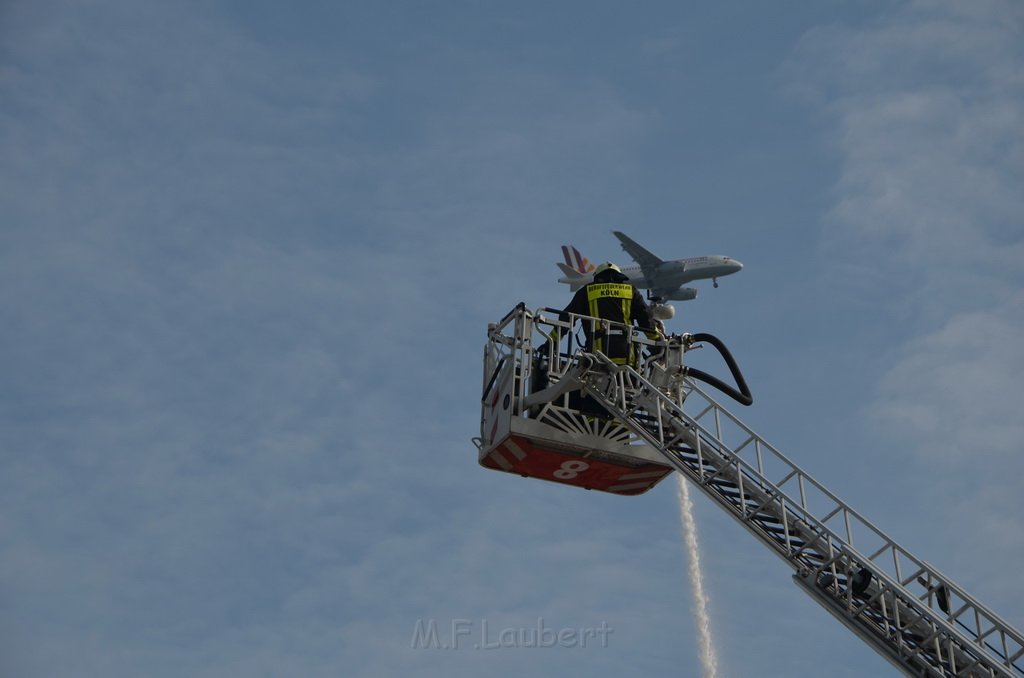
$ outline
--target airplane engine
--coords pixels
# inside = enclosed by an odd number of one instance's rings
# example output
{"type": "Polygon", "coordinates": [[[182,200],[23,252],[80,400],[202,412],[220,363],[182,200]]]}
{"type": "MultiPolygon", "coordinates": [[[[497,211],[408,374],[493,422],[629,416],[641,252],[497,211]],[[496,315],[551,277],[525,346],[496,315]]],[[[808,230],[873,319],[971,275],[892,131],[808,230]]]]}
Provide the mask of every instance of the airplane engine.
{"type": "Polygon", "coordinates": [[[666,298],[671,300],[682,301],[692,300],[697,298],[698,290],[697,288],[687,287],[682,287],[667,295],[666,298]]]}
{"type": "Polygon", "coordinates": [[[666,321],[672,319],[675,313],[675,307],[669,304],[655,303],[650,306],[651,315],[655,319],[661,321],[666,321]]]}

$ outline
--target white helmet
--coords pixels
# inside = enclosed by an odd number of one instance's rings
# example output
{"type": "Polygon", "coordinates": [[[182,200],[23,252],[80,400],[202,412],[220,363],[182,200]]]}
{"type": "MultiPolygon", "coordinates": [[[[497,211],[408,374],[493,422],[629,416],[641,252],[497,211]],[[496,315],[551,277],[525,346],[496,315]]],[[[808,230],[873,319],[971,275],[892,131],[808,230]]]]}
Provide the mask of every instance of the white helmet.
{"type": "Polygon", "coordinates": [[[609,261],[601,264],[594,270],[593,276],[595,280],[603,276],[608,277],[609,276],[608,272],[611,271],[611,276],[620,281],[628,280],[627,276],[623,274],[619,266],[614,263],[609,261]]]}

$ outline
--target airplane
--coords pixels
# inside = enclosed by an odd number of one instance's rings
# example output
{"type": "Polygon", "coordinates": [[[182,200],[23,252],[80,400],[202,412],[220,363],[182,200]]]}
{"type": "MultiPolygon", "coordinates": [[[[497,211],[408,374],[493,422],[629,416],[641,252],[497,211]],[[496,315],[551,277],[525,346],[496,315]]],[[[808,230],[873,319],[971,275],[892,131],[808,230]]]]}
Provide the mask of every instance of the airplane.
{"type": "MultiPolygon", "coordinates": [[[[737,260],[728,256],[712,255],[665,261],[653,254],[620,231],[613,231],[621,246],[638,265],[622,267],[622,273],[628,277],[631,285],[648,291],[647,295],[654,305],[665,305],[668,300],[683,301],[696,299],[698,290],[693,287],[682,287],[687,283],[702,279],[711,279],[715,288],[719,287],[717,278],[735,273],[743,268],[743,264],[737,260]]],[[[565,275],[557,281],[568,285],[574,291],[593,281],[594,264],[590,262],[573,246],[561,246],[565,262],[556,264],[565,275]]]]}

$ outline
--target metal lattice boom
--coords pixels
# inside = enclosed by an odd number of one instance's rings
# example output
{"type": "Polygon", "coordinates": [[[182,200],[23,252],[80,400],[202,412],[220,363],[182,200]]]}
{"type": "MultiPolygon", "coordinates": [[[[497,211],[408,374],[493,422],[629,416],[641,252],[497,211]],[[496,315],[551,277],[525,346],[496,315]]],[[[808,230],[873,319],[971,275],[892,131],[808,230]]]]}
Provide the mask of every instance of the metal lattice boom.
{"type": "MultiPolygon", "coordinates": [[[[489,333],[507,359],[514,361],[522,384],[528,383],[536,356],[534,337],[555,336],[545,349],[552,380],[564,379],[559,392],[577,388],[597,401],[641,442],[646,443],[792,568],[797,585],[901,671],[910,676],[1023,678],[1024,636],[932,566],[914,556],[781,453],[686,376],[680,359],[667,376],[665,353],[656,354],[657,344],[624,327],[638,346],[657,356],[636,367],[617,365],[599,353],[571,352],[558,353],[559,341],[572,334],[574,320],[598,322],[588,318],[571,318],[566,323],[519,306],[489,333]],[[502,334],[505,327],[515,330],[513,337],[502,334]]],[[[517,397],[526,403],[530,396],[521,385],[517,397]]]]}

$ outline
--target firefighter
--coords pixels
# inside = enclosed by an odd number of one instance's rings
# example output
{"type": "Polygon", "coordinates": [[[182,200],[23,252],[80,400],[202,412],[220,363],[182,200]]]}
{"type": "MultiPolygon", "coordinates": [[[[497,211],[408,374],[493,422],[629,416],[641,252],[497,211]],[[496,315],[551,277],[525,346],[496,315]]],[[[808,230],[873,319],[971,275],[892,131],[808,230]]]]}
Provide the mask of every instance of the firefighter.
{"type": "Polygon", "coordinates": [[[619,324],[606,327],[584,319],[583,324],[587,351],[600,351],[618,365],[630,364],[635,367],[639,363],[636,347],[629,339],[627,328],[635,322],[653,341],[661,335],[656,329],[656,322],[651,316],[649,308],[639,291],[628,282],[628,278],[617,265],[611,262],[606,262],[596,267],[592,282],[580,288],[559,316],[561,321],[568,321],[570,313],[602,319],[619,324]]]}

